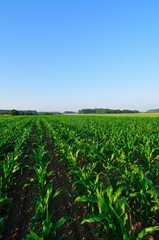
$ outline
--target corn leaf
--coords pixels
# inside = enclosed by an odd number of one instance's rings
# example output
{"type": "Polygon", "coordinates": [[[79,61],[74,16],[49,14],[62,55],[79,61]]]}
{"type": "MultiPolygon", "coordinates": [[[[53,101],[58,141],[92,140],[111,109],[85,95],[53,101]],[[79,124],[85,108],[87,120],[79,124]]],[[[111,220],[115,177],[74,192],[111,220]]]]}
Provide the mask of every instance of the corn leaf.
{"type": "Polygon", "coordinates": [[[156,231],[159,231],[159,226],[152,226],[154,227],[150,227],[146,228],[139,233],[136,240],[140,240],[146,235],[152,233],[156,231]]]}

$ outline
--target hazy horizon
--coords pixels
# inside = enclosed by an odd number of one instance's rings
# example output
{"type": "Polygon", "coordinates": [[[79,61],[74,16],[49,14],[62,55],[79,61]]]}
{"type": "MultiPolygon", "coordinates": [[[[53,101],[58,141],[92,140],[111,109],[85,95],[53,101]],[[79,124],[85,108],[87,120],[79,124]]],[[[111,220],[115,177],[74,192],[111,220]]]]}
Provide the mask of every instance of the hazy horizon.
{"type": "Polygon", "coordinates": [[[103,0],[97,1],[93,0],[81,1],[66,0],[56,1],[46,1],[38,0],[32,1],[8,0],[0,3],[0,32],[1,36],[0,41],[0,84],[1,88],[0,101],[0,109],[24,109],[42,111],[76,111],[86,108],[96,108],[123,109],[138,110],[142,112],[152,109],[159,109],[159,72],[158,68],[159,56],[159,49],[158,45],[159,39],[159,18],[158,16],[159,4],[158,0],[148,1],[150,0],[132,1],[103,0]]]}
{"type": "MultiPolygon", "coordinates": [[[[70,112],[71,113],[77,113],[82,110],[86,110],[86,108],[81,109],[79,109],[75,111],[71,109],[63,110],[64,111],[54,110],[47,110],[49,111],[44,110],[30,109],[19,109],[13,108],[11,109],[0,109],[0,111],[10,111],[15,110],[20,112],[35,111],[38,113],[64,113],[70,112]]],[[[90,110],[97,109],[103,109],[116,110],[125,111],[123,110],[134,111],[138,111],[140,113],[145,113],[150,111],[159,112],[156,110],[159,110],[159,108],[153,109],[148,109],[144,111],[141,111],[137,109],[114,109],[106,108],[102,108],[98,107],[100,108],[87,108],[88,109],[92,109],[90,110]]],[[[105,114],[107,113],[103,113],[101,114],[105,114]]],[[[102,113],[97,113],[100,114],[102,113]]],[[[109,112],[108,114],[110,114],[109,112]]],[[[112,112],[111,114],[113,114],[112,112]]]]}

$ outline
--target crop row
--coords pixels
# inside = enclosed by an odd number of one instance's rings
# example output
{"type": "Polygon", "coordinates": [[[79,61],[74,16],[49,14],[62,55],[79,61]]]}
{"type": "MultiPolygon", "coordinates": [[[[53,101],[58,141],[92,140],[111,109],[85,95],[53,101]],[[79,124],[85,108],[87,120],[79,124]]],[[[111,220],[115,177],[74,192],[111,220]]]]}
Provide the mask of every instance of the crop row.
{"type": "MultiPolygon", "coordinates": [[[[12,239],[12,234],[15,230],[15,238],[22,238],[16,234],[16,229],[7,234],[5,231],[8,217],[7,210],[9,211],[13,209],[16,204],[16,200],[11,197],[14,193],[19,185],[18,181],[22,180],[23,182],[20,189],[22,193],[21,200],[25,199],[30,202],[24,204],[28,204],[28,211],[33,208],[32,214],[27,227],[27,231],[25,228],[26,235],[22,233],[23,239],[36,239],[40,240],[52,239],[56,239],[56,231],[71,218],[67,216],[63,216],[54,222],[54,215],[57,210],[56,208],[52,209],[53,200],[61,193],[62,189],[54,189],[54,185],[51,179],[53,178],[54,172],[53,170],[49,170],[50,159],[47,155],[47,144],[44,139],[44,134],[39,119],[30,117],[28,118],[18,118],[16,119],[12,118],[1,123],[1,132],[7,135],[8,131],[10,131],[10,137],[1,142],[2,143],[0,167],[0,215],[1,213],[0,222],[0,228],[4,234],[0,235],[5,239],[12,239]],[[27,199],[25,192],[27,193],[27,189],[33,189],[34,193],[34,199],[27,199]],[[9,144],[10,148],[4,148],[9,144]]],[[[24,210],[20,209],[20,214],[24,210]]],[[[26,211],[26,218],[28,213],[26,211]]],[[[23,218],[25,218],[24,214],[23,218]]]]}
{"type": "Polygon", "coordinates": [[[1,156],[0,163],[0,204],[1,214],[2,212],[0,219],[0,228],[2,228],[4,224],[5,219],[3,215],[3,211],[6,207],[11,205],[14,204],[11,197],[9,197],[9,191],[15,184],[15,178],[16,174],[22,173],[23,169],[23,166],[20,160],[25,158],[26,151],[25,150],[27,146],[29,139],[31,133],[33,128],[33,124],[30,124],[30,119],[26,119],[26,120],[18,118],[16,122],[11,119],[6,120],[8,121],[0,122],[1,128],[1,139],[0,144],[1,148],[0,155],[1,156]]]}
{"type": "MultiPolygon", "coordinates": [[[[34,117],[23,117],[0,119],[0,175],[0,205],[2,214],[5,207],[9,207],[12,203],[9,193],[16,183],[17,173],[23,176],[23,172],[28,170],[32,172],[32,176],[24,184],[23,188],[28,188],[34,186],[35,190],[34,207],[34,212],[30,224],[29,230],[25,238],[28,239],[56,239],[56,230],[64,225],[72,216],[63,216],[55,222],[54,220],[55,210],[52,206],[55,198],[61,193],[61,189],[55,189],[53,180],[54,172],[50,167],[54,157],[65,165],[72,185],[72,192],[76,193],[75,203],[84,206],[84,214],[81,224],[90,224],[94,230],[94,236],[98,236],[98,239],[114,239],[135,240],[143,239],[145,235],[150,235],[158,239],[159,223],[159,124],[159,118],[108,117],[86,116],[38,116],[34,117]],[[56,154],[50,158],[48,155],[48,138],[52,139],[52,148],[56,154]]],[[[2,229],[5,222],[5,216],[2,215],[0,222],[2,229]]]]}
{"type": "Polygon", "coordinates": [[[155,119],[125,119],[99,118],[80,118],[79,116],[72,118],[68,117],[58,118],[55,120],[47,118],[44,121],[49,134],[52,135],[56,150],[60,155],[74,181],[73,187],[77,188],[79,195],[74,201],[84,202],[89,214],[83,219],[82,224],[86,223],[97,223],[101,234],[105,233],[104,239],[142,239],[143,236],[159,230],[158,224],[159,222],[159,190],[158,179],[159,175],[158,148],[158,121],[155,119]],[[138,225],[142,226],[140,230],[136,229],[138,225]]]}

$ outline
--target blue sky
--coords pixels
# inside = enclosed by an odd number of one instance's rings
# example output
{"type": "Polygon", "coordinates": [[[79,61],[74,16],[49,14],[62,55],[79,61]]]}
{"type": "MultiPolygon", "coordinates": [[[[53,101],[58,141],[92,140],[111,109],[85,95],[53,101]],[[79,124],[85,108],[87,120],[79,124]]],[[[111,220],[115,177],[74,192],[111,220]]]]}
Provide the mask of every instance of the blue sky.
{"type": "Polygon", "coordinates": [[[0,109],[34,109],[40,111],[77,111],[83,108],[136,109],[141,111],[145,111],[152,108],[159,108],[159,19],[158,15],[159,9],[159,0],[64,0],[6,0],[0,2],[0,87],[1,91],[0,98],[0,109]]]}

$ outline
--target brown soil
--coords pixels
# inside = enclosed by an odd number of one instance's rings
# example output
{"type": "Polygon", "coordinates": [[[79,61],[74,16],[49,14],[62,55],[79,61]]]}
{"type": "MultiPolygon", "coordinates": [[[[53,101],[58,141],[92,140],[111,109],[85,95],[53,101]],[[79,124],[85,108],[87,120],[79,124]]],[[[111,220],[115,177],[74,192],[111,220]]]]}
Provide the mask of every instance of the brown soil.
{"type": "MultiPolygon", "coordinates": [[[[46,144],[46,149],[48,152],[45,158],[49,158],[51,161],[49,165],[49,170],[53,170],[55,172],[49,180],[52,181],[54,189],[65,189],[55,198],[53,203],[51,207],[52,211],[59,210],[53,217],[53,223],[56,223],[61,217],[66,216],[70,216],[71,220],[63,225],[57,232],[57,239],[64,235],[63,239],[72,240],[97,239],[95,234],[94,236],[92,232],[94,229],[86,224],[80,225],[83,218],[86,213],[86,211],[83,205],[78,203],[74,202],[77,195],[76,193],[72,192],[72,181],[67,172],[67,170],[63,164],[60,160],[56,155],[53,148],[53,143],[51,139],[47,134],[43,125],[42,124],[43,134],[43,140],[46,144]]],[[[13,204],[1,212],[1,215],[5,217],[5,223],[1,233],[0,234],[0,239],[5,240],[20,240],[25,239],[25,237],[29,232],[33,216],[34,216],[36,204],[36,198],[37,190],[33,184],[28,186],[24,188],[24,186],[28,181],[29,179],[34,177],[34,171],[27,167],[22,167],[21,171],[16,175],[14,180],[15,184],[11,188],[7,196],[13,199],[13,204]]],[[[34,164],[33,153],[34,144],[37,130],[35,126],[33,135],[28,146],[27,153],[28,151],[28,156],[21,160],[22,166],[26,165],[31,166],[34,164]]]]}
{"type": "Polygon", "coordinates": [[[28,232],[30,228],[30,219],[32,218],[35,208],[35,203],[31,201],[32,199],[33,201],[36,190],[33,185],[26,188],[23,188],[29,178],[32,177],[33,173],[27,169],[25,169],[23,173],[19,178],[16,185],[12,188],[9,195],[13,200],[13,205],[6,211],[5,216],[5,222],[3,232],[2,231],[1,239],[7,240],[16,239],[23,239],[28,232]]]}
{"type": "MultiPolygon", "coordinates": [[[[49,181],[51,181],[53,185],[53,190],[61,189],[65,189],[54,200],[51,206],[51,211],[59,210],[53,217],[53,223],[55,223],[62,217],[66,216],[70,216],[71,220],[63,225],[57,232],[57,239],[60,239],[64,235],[63,239],[68,240],[83,240],[104,239],[104,237],[96,233],[96,228],[94,224],[85,224],[81,225],[83,218],[87,215],[87,211],[82,203],[75,203],[75,200],[79,193],[73,191],[73,182],[71,178],[68,173],[67,169],[64,165],[60,159],[56,154],[53,147],[54,146],[53,142],[51,138],[48,134],[42,122],[41,121],[41,126],[43,134],[43,141],[45,142],[46,146],[47,153],[45,157],[51,160],[49,166],[49,170],[53,170],[54,174],[50,177],[49,181]]],[[[29,168],[24,167],[26,168],[22,168],[22,172],[17,175],[15,179],[15,184],[10,190],[8,197],[11,197],[13,200],[13,205],[5,210],[1,213],[5,218],[5,224],[2,233],[0,233],[0,239],[5,240],[20,240],[25,239],[26,234],[29,233],[33,215],[34,215],[35,211],[36,198],[37,190],[33,184],[25,188],[24,186],[30,178],[34,177],[34,171],[29,168]]],[[[36,134],[37,130],[35,126],[33,135],[31,139],[28,151],[28,157],[21,160],[23,162],[23,166],[27,165],[31,166],[34,164],[34,160],[32,156],[36,134]]],[[[138,222],[134,224],[134,228],[136,228],[136,232],[142,228],[138,222]]],[[[144,239],[156,239],[151,236],[144,239]]]]}
{"type": "Polygon", "coordinates": [[[12,205],[8,207],[1,213],[4,217],[5,219],[4,226],[1,233],[0,234],[0,239],[7,240],[14,240],[12,239],[22,240],[29,231],[30,227],[31,219],[35,210],[35,203],[34,199],[35,199],[36,190],[34,186],[33,185],[27,186],[29,187],[24,187],[24,185],[28,183],[28,180],[34,176],[34,172],[28,167],[23,167],[27,165],[32,166],[34,162],[33,163],[32,153],[33,143],[35,138],[36,132],[36,128],[35,126],[34,131],[34,132],[29,143],[28,144],[28,148],[24,154],[24,156],[27,155],[27,157],[25,157],[18,162],[20,162],[22,167],[21,168],[15,175],[13,180],[14,184],[15,185],[12,185],[8,193],[8,197],[12,199],[12,205]]]}
{"type": "Polygon", "coordinates": [[[72,192],[72,180],[68,173],[67,169],[59,158],[55,153],[53,147],[53,143],[50,137],[45,130],[44,126],[42,124],[42,127],[44,131],[44,141],[47,142],[47,157],[51,158],[51,161],[49,165],[49,170],[51,170],[55,171],[55,173],[52,180],[54,189],[65,189],[55,198],[52,207],[52,209],[59,209],[59,211],[54,217],[54,222],[58,221],[61,217],[66,216],[70,216],[71,220],[65,224],[57,231],[57,239],[64,235],[64,239],[71,240],[75,239],[77,240],[96,239],[92,232],[93,228],[87,225],[88,224],[81,225],[81,223],[86,212],[83,205],[78,203],[75,203],[75,199],[78,195],[74,192],[72,192]]]}

